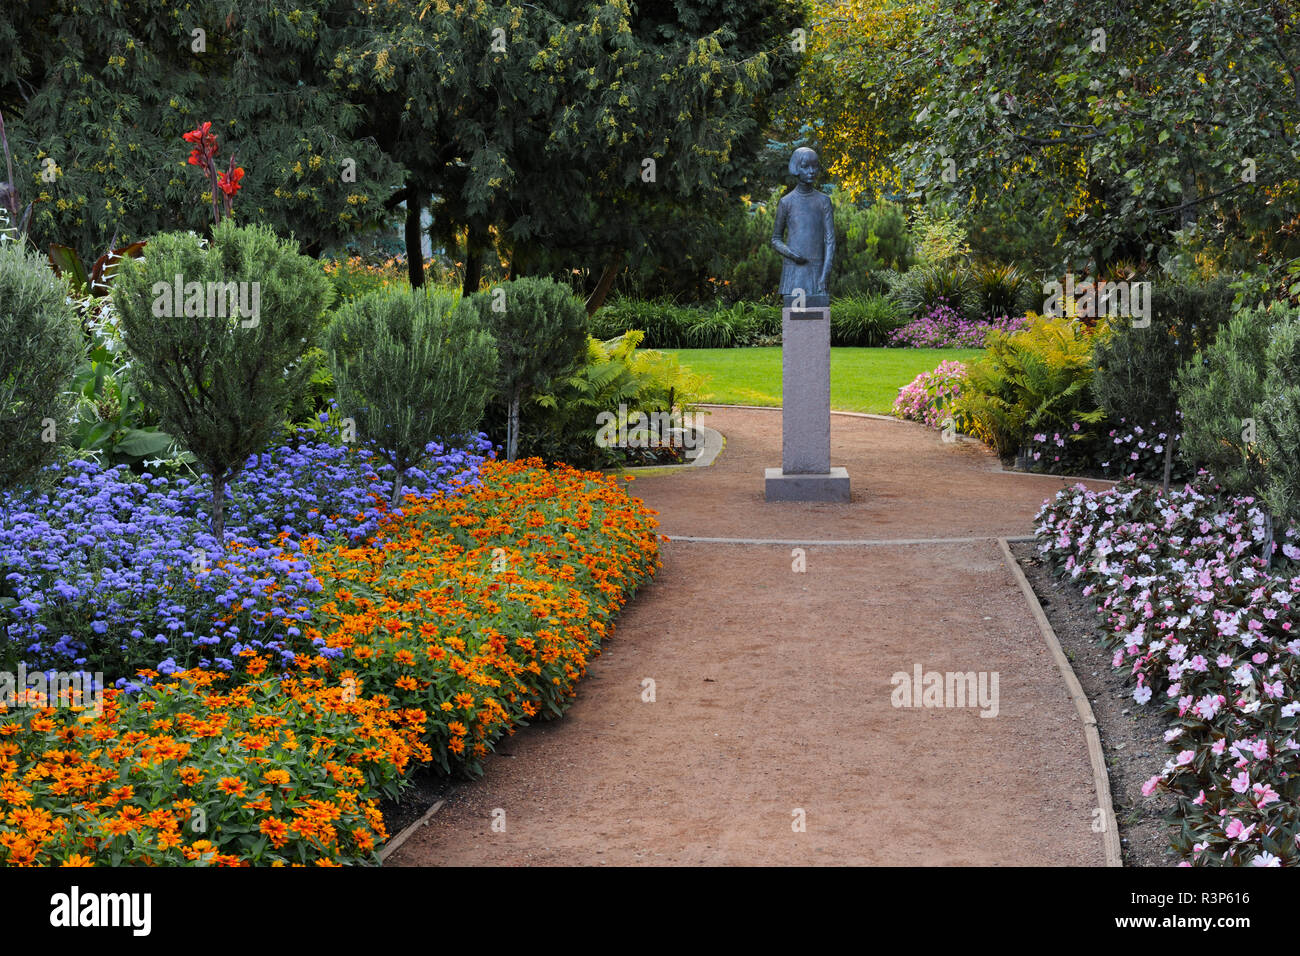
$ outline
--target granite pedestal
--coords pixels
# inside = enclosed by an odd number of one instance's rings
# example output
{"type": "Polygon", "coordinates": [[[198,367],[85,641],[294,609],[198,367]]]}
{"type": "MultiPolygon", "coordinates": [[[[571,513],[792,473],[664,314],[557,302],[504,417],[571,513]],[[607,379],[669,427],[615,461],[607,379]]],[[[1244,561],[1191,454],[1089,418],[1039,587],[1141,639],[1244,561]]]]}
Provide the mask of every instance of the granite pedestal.
{"type": "Polygon", "coordinates": [[[783,364],[782,467],[765,469],[765,496],[767,501],[813,501],[850,502],[850,480],[845,468],[830,466],[830,310],[828,305],[819,303],[784,308],[782,320],[783,364]]]}

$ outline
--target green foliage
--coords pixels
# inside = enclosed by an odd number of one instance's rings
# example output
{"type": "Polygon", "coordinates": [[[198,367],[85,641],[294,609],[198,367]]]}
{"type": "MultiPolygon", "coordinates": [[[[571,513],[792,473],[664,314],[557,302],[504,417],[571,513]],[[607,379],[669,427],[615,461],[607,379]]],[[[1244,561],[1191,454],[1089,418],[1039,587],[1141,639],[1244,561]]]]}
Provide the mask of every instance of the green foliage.
{"type": "Polygon", "coordinates": [[[1271,329],[1267,352],[1267,371],[1264,384],[1264,398],[1257,410],[1259,452],[1267,474],[1262,496],[1276,525],[1285,528],[1289,521],[1300,519],[1300,310],[1293,309],[1279,314],[1271,329]]]}
{"type": "MultiPolygon", "coordinates": [[[[633,299],[619,299],[599,309],[589,320],[590,333],[598,339],[614,338],[632,330],[643,332],[645,345],[654,349],[747,347],[780,344],[782,310],[780,306],[749,302],[726,305],[681,306],[665,301],[650,302],[633,299]]],[[[832,345],[875,347],[885,346],[888,334],[902,323],[903,317],[896,303],[885,295],[857,293],[832,301],[832,345]]]]}
{"type": "Polygon", "coordinates": [[[357,254],[344,257],[323,260],[321,264],[334,289],[337,303],[342,304],[361,297],[369,293],[394,288],[410,287],[405,263],[393,257],[369,259],[357,254]]]}
{"type": "Polygon", "coordinates": [[[325,335],[340,407],[345,415],[354,418],[359,436],[373,443],[395,471],[389,506],[400,505],[404,473],[427,457],[426,447],[437,438],[447,442],[476,430],[495,388],[498,368],[497,345],[474,308],[449,292],[427,289],[372,292],[338,309],[325,335]]]}
{"type": "Polygon", "coordinates": [[[1041,287],[1030,275],[1014,264],[1001,265],[994,262],[972,269],[968,298],[977,317],[1022,316],[1038,300],[1041,287]]]}
{"type": "MultiPolygon", "coordinates": [[[[678,231],[660,250],[652,250],[630,267],[621,290],[624,297],[665,298],[706,306],[719,299],[726,303],[745,302],[777,304],[782,259],[771,249],[774,209],[784,189],[773,191],[766,202],[733,204],[725,215],[678,231]]],[[[906,269],[912,262],[911,241],[904,212],[897,204],[882,201],[866,207],[851,202],[843,190],[831,191],[836,233],[836,254],[829,282],[833,298],[883,290],[878,274],[889,268],[906,269]]]]}
{"type": "Polygon", "coordinates": [[[1294,214],[1297,185],[1292,137],[1300,116],[1294,64],[1300,59],[1300,8],[1284,0],[1204,2],[1153,0],[1126,6],[1074,0],[1008,0],[998,3],[945,3],[929,5],[917,33],[898,45],[894,62],[917,83],[915,138],[901,152],[911,195],[938,195],[955,202],[981,204],[1015,190],[1017,205],[1054,224],[1074,263],[1102,263],[1116,256],[1153,256],[1183,226],[1198,219],[1204,233],[1224,233],[1259,250],[1297,242],[1277,229],[1294,214]],[[945,163],[948,156],[956,162],[955,177],[945,163]]]}
{"type": "Polygon", "coordinates": [[[146,404],[158,410],[163,429],[178,438],[207,471],[213,482],[212,534],[220,540],[224,531],[224,487],[252,455],[262,448],[314,371],[306,356],[322,326],[331,291],[318,266],[264,226],[237,227],[228,219],[215,228],[210,245],[189,233],[166,233],[151,239],[145,259],[124,261],[111,295],[146,404]],[[246,317],[220,294],[232,282],[258,310],[246,317]],[[177,297],[173,292],[177,275],[183,284],[198,283],[207,295],[177,297]]]}
{"type": "Polygon", "coordinates": [[[415,197],[436,195],[434,232],[443,241],[467,226],[466,247],[477,257],[491,247],[493,226],[521,273],[558,274],[577,257],[594,258],[599,266],[625,255],[631,258],[677,234],[673,223],[720,218],[725,207],[749,189],[752,158],[762,147],[773,94],[791,80],[798,61],[787,40],[797,12],[783,0],[681,0],[672,4],[483,2],[456,6],[431,2],[366,4],[361,28],[335,60],[331,77],[339,87],[355,91],[366,111],[366,127],[404,167],[415,197]],[[653,177],[642,179],[646,158],[655,162],[653,177]]]}
{"type": "Polygon", "coordinates": [[[1093,361],[1095,372],[1092,386],[1095,397],[1112,420],[1136,424],[1157,421],[1171,428],[1178,406],[1174,383],[1180,368],[1196,353],[1209,345],[1222,323],[1230,317],[1233,293],[1229,276],[1202,282],[1173,278],[1152,283],[1151,325],[1136,328],[1127,318],[1112,322],[1112,334],[1098,338],[1094,346],[1093,361]]]}
{"type": "Polygon", "coordinates": [[[359,130],[363,118],[355,94],[327,76],[341,52],[367,28],[366,9],[348,0],[276,0],[236,9],[225,0],[195,0],[179,5],[161,0],[124,0],[107,5],[93,0],[63,0],[55,4],[22,3],[5,9],[13,41],[1,44],[16,55],[0,58],[0,99],[13,149],[15,171],[24,199],[36,200],[30,231],[39,248],[57,240],[81,251],[102,250],[115,234],[128,241],[166,230],[205,229],[213,213],[205,197],[211,186],[185,162],[190,148],[180,136],[206,120],[246,171],[237,214],[270,225],[279,235],[311,236],[308,248],[330,245],[360,228],[385,221],[384,202],[400,181],[397,165],[378,140],[359,130]],[[350,183],[340,173],[352,159],[357,173],[350,183]],[[196,50],[194,29],[204,29],[203,50],[196,50]]]}
{"type": "Polygon", "coordinates": [[[1176,383],[1176,396],[1184,418],[1180,454],[1192,468],[1206,467],[1230,494],[1257,495],[1264,486],[1265,462],[1258,442],[1250,439],[1248,419],[1259,425],[1258,409],[1265,396],[1270,326],[1278,315],[1262,310],[1247,310],[1238,313],[1219,329],[1210,346],[1180,370],[1176,383]]]}
{"type": "Polygon", "coordinates": [[[967,383],[953,407],[959,428],[979,437],[1004,457],[1022,448],[1036,432],[1061,432],[1074,444],[1096,442],[1096,425],[1104,419],[1104,411],[1094,406],[1090,388],[1092,339],[1083,324],[1068,319],[1036,318],[1023,330],[1012,333],[992,332],[986,341],[986,356],[968,366],[967,383]]]}
{"type": "Polygon", "coordinates": [[[676,305],[670,302],[619,299],[601,308],[589,319],[589,331],[593,337],[603,340],[617,337],[634,330],[644,333],[644,344],[655,349],[691,348],[723,348],[777,344],[781,333],[781,306],[738,301],[729,307],[721,303],[696,307],[676,305]]]}
{"type": "Polygon", "coordinates": [[[74,297],[86,299],[104,298],[110,294],[113,280],[124,258],[139,258],[143,256],[144,242],[138,241],[120,248],[110,249],[98,258],[88,271],[75,249],[57,244],[51,244],[49,258],[55,273],[67,279],[74,297]]]}
{"type": "Polygon", "coordinates": [[[504,283],[467,300],[496,341],[499,355],[498,390],[507,407],[507,458],[512,461],[516,459],[521,406],[530,393],[546,389],[553,378],[567,373],[582,362],[587,342],[587,316],[583,302],[574,295],[568,286],[549,279],[527,277],[504,283]]]}
{"type": "Polygon", "coordinates": [[[904,318],[896,303],[886,295],[853,295],[834,301],[831,307],[831,346],[885,347],[890,333],[903,324],[904,318]]]}
{"type": "Polygon", "coordinates": [[[954,266],[964,261],[970,252],[967,236],[967,231],[956,214],[948,206],[936,205],[932,207],[921,207],[914,214],[912,226],[918,260],[923,266],[954,266]]]}
{"type": "Polygon", "coordinates": [[[619,415],[621,406],[629,416],[657,411],[692,410],[703,389],[703,379],[680,365],[676,357],[656,351],[637,349],[643,335],[636,330],[607,340],[589,339],[584,363],[555,383],[554,390],[535,396],[520,443],[528,455],[536,455],[548,461],[562,461],[576,467],[602,468],[624,463],[618,448],[602,448],[597,442],[598,416],[605,412],[619,415]]]}
{"type": "MultiPolygon", "coordinates": [[[[70,442],[80,456],[93,458],[106,467],[124,464],[139,472],[150,462],[180,464],[193,461],[193,456],[180,450],[174,437],[158,428],[158,415],[146,405],[135,384],[129,360],[120,353],[112,353],[103,345],[97,345],[77,371],[71,384],[78,401],[69,433],[70,442]]],[[[155,465],[150,467],[156,474],[159,468],[155,465]]]]}
{"type": "Polygon", "coordinates": [[[971,317],[971,274],[964,265],[921,265],[902,273],[890,272],[884,275],[889,294],[905,317],[913,317],[930,312],[943,302],[965,317],[971,317]]]}
{"type": "Polygon", "coordinates": [[[72,408],[72,398],[65,392],[84,353],[77,314],[67,300],[67,287],[52,274],[43,259],[29,253],[21,241],[0,241],[0,382],[0,488],[9,487],[27,479],[56,458],[72,408]]]}

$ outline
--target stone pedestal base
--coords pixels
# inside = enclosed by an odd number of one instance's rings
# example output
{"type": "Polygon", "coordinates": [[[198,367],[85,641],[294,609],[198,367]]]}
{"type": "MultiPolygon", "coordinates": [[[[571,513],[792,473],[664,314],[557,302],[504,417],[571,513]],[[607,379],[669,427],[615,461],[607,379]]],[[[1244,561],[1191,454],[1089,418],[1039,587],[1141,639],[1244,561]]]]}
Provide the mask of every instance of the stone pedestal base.
{"type": "Polygon", "coordinates": [[[780,468],[770,467],[765,469],[765,497],[767,501],[803,501],[848,503],[850,499],[850,479],[846,469],[842,467],[834,467],[826,474],[787,474],[780,468]]]}

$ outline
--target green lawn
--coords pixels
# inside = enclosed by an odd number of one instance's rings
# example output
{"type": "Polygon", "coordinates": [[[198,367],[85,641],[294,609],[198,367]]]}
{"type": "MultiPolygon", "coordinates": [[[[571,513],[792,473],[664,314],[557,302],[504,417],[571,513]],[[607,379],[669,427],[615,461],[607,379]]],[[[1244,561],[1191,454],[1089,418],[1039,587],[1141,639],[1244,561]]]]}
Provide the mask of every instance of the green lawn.
{"type": "MultiPolygon", "coordinates": [[[[838,410],[889,414],[899,388],[913,380],[920,372],[932,370],[942,361],[952,359],[967,361],[983,354],[981,349],[831,348],[831,406],[838,410]]],[[[708,401],[721,404],[780,405],[782,394],[781,348],[777,347],[753,348],[663,350],[677,356],[684,365],[710,378],[705,390],[711,396],[708,401]]]]}

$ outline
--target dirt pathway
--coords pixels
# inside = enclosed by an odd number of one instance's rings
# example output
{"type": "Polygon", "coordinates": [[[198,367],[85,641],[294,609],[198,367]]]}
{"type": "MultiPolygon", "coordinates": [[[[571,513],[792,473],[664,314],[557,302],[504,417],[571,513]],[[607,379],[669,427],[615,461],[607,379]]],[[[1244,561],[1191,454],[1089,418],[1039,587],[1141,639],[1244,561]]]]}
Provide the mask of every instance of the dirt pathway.
{"type": "Polygon", "coordinates": [[[526,729],[503,743],[483,779],[461,786],[443,808],[388,859],[388,865],[795,864],[1102,865],[1102,840],[1091,827],[1097,802],[1078,716],[993,538],[1031,533],[1033,513],[1061,480],[999,473],[995,457],[975,444],[945,444],[921,425],[833,416],[833,464],[847,466],[854,484],[851,504],[766,504],[762,468],[780,461],[780,414],[772,411],[728,409],[705,420],[727,436],[727,448],[710,469],[635,481],[631,490],[660,512],[664,533],[679,536],[812,542],[951,539],[943,543],[803,546],[806,571],[795,571],[794,545],[669,542],[659,578],[633,601],[564,719],[526,729]],[[922,671],[998,673],[997,716],[980,717],[980,707],[894,707],[891,675],[922,671]]]}

